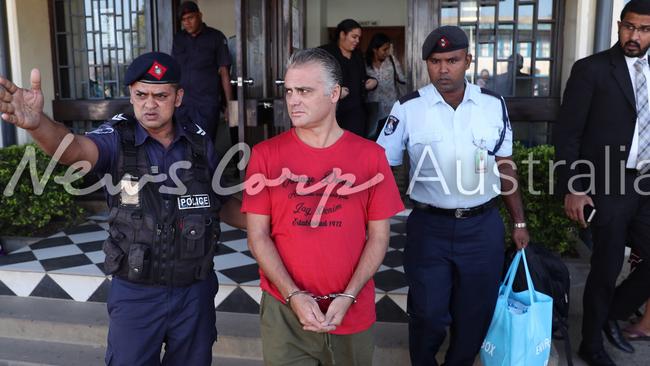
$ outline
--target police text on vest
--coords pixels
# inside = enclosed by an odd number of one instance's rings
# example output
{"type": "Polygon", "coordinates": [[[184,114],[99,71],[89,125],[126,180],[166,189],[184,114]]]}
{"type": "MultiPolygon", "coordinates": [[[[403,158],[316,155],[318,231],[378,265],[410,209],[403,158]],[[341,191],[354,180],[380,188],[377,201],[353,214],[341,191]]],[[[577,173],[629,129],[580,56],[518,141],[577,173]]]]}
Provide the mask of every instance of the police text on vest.
{"type": "Polygon", "coordinates": [[[189,195],[181,196],[177,198],[178,202],[178,206],[179,210],[191,209],[204,208],[210,208],[210,202],[208,194],[198,194],[196,195],[189,195]]]}

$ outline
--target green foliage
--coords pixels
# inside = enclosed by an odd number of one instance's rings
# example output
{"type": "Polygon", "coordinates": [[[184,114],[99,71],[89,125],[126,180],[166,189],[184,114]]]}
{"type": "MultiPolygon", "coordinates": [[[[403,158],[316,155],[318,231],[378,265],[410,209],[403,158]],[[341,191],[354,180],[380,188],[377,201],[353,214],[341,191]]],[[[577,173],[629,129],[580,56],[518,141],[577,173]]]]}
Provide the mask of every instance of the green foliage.
{"type": "MultiPolygon", "coordinates": [[[[531,241],[541,244],[554,251],[564,254],[569,254],[573,252],[573,243],[575,239],[575,224],[567,218],[564,212],[561,199],[550,194],[555,182],[551,180],[549,163],[554,159],[554,147],[550,145],[541,145],[528,148],[516,141],[514,145],[513,158],[518,167],[519,185],[522,196],[528,229],[531,236],[531,241]]],[[[502,218],[510,218],[505,208],[501,207],[502,218]]],[[[507,230],[507,242],[510,243],[510,230],[507,230]]],[[[507,222],[506,227],[512,229],[512,223],[507,222]]]]}
{"type": "Polygon", "coordinates": [[[13,194],[9,197],[5,192],[9,182],[16,171],[26,151],[35,151],[37,180],[41,180],[51,159],[36,145],[13,146],[0,149],[0,235],[17,235],[30,236],[40,231],[54,220],[64,225],[78,220],[83,215],[83,210],[76,204],[72,195],[66,192],[63,186],[54,182],[54,176],[63,176],[68,167],[57,164],[45,186],[41,194],[36,193],[30,177],[30,163],[26,166],[14,188],[13,194]]]}

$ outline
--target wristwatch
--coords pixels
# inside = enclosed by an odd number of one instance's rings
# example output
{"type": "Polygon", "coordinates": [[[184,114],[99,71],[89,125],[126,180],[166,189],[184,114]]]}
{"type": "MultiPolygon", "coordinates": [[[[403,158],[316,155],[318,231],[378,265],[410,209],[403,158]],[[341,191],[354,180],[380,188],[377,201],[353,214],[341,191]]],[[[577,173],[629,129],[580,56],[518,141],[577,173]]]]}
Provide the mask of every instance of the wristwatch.
{"type": "Polygon", "coordinates": [[[527,226],[525,222],[520,222],[518,223],[514,223],[514,228],[519,229],[525,229],[527,226]]]}

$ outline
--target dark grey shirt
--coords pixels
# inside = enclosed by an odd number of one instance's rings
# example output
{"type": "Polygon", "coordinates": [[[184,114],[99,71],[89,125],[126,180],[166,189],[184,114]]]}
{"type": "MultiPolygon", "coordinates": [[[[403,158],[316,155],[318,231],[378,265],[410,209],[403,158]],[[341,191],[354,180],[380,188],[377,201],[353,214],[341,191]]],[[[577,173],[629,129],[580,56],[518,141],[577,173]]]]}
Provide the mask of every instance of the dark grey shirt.
{"type": "Polygon", "coordinates": [[[222,91],[221,80],[218,72],[219,66],[231,66],[231,61],[226,38],[222,32],[204,24],[201,31],[195,38],[184,30],[179,32],[174,36],[172,54],[181,66],[181,85],[185,91],[183,104],[192,106],[205,105],[219,105],[222,91]]]}

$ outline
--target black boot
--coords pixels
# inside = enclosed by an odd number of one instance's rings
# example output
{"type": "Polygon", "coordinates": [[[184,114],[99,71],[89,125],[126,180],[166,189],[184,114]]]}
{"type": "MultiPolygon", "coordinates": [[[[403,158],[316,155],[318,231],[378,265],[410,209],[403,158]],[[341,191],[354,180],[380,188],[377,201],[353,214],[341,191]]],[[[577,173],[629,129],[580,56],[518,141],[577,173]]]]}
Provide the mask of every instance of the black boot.
{"type": "Polygon", "coordinates": [[[617,348],[627,353],[634,353],[634,348],[627,340],[623,335],[617,321],[615,320],[608,320],[603,328],[603,330],[609,342],[617,348]]]}
{"type": "Polygon", "coordinates": [[[607,353],[602,347],[595,351],[587,350],[582,344],[578,351],[578,356],[583,360],[590,366],[617,366],[607,353]]]}

